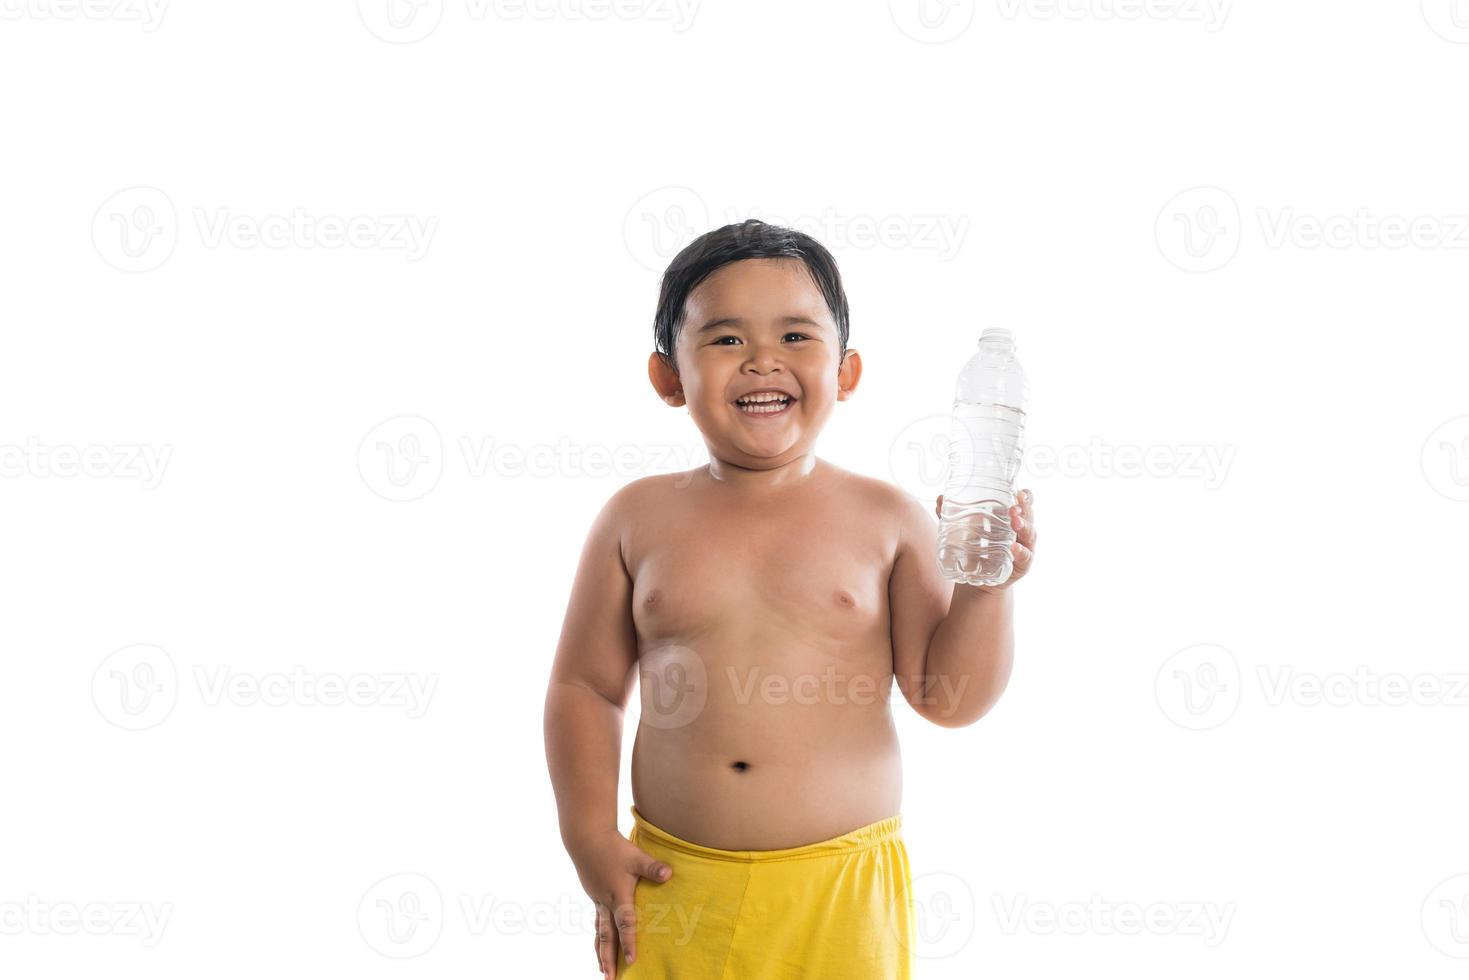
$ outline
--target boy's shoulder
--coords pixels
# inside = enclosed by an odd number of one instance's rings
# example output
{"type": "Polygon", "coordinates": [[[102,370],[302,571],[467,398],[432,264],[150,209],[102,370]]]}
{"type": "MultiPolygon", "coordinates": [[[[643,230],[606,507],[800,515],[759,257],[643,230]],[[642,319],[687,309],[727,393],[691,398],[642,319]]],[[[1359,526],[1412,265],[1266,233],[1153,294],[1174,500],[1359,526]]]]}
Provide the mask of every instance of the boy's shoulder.
{"type": "Polygon", "coordinates": [[[604,506],[604,511],[613,519],[625,519],[639,512],[665,505],[668,493],[688,485],[689,473],[660,473],[637,478],[623,485],[611,494],[604,506]]]}
{"type": "Polygon", "coordinates": [[[927,511],[922,502],[897,485],[882,479],[845,470],[832,464],[825,464],[829,469],[843,492],[851,495],[849,502],[866,514],[877,515],[900,522],[927,511]]]}

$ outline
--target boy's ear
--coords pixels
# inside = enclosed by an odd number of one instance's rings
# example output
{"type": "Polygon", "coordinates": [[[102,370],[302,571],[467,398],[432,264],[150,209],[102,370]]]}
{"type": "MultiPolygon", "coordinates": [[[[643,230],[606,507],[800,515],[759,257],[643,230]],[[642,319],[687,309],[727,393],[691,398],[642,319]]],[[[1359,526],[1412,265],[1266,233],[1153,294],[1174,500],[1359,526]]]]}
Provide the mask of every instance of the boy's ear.
{"type": "Polygon", "coordinates": [[[862,364],[860,355],[857,350],[850,348],[846,350],[838,372],[838,401],[847,400],[854,394],[859,382],[862,371],[862,364]]]}
{"type": "Polygon", "coordinates": [[[686,404],[681,381],[659,352],[655,351],[650,356],[648,364],[649,379],[661,399],[673,407],[680,407],[686,404]]]}

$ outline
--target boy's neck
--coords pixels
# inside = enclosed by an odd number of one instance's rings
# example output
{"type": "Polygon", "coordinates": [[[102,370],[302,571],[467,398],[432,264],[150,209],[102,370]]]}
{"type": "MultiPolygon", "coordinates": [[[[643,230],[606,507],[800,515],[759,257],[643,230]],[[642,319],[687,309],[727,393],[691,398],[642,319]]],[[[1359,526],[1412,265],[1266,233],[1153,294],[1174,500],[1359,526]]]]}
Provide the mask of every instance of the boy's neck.
{"type": "Polygon", "coordinates": [[[807,453],[783,464],[761,469],[748,468],[711,456],[707,471],[711,479],[736,489],[756,491],[794,487],[805,483],[814,476],[818,461],[814,453],[807,453]]]}

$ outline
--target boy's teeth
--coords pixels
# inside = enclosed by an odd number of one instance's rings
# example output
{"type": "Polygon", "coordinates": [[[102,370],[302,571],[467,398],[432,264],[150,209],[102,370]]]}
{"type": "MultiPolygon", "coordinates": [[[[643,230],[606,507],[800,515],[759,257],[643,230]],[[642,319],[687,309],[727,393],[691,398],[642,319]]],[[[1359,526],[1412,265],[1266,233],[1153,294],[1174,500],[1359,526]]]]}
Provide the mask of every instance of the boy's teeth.
{"type": "Polygon", "coordinates": [[[789,403],[791,399],[787,396],[770,396],[758,395],[749,400],[743,398],[738,400],[736,404],[742,411],[748,414],[772,414],[782,411],[789,403]]]}

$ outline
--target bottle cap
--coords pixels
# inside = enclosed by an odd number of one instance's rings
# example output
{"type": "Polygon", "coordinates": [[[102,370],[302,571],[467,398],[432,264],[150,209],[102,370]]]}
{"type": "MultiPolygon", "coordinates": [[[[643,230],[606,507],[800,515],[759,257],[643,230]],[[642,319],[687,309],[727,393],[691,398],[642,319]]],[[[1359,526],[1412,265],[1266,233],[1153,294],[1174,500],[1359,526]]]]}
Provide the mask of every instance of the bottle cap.
{"type": "Polygon", "coordinates": [[[1014,339],[1013,333],[1010,329],[1001,327],[988,327],[983,330],[979,342],[983,343],[987,341],[991,341],[1005,343],[1013,343],[1014,339]]]}

